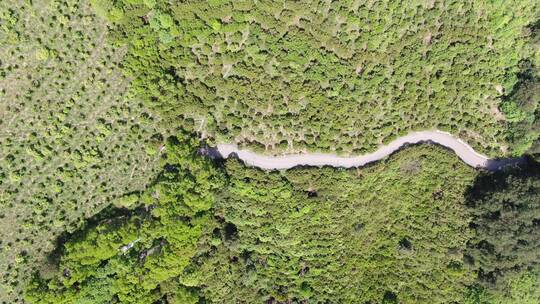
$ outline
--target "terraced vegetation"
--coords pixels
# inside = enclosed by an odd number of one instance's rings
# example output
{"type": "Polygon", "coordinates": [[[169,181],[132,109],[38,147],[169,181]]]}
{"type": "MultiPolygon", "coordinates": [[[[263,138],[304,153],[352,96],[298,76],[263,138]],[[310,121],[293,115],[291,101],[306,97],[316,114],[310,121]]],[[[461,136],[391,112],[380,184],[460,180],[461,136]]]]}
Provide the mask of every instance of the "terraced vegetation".
{"type": "Polygon", "coordinates": [[[128,84],[117,65],[123,54],[106,43],[107,30],[104,22],[94,15],[92,9],[84,1],[64,1],[0,1],[0,247],[0,302],[12,303],[21,296],[22,284],[41,259],[56,247],[56,238],[60,233],[80,228],[86,218],[95,214],[110,204],[113,199],[126,193],[144,189],[156,174],[156,161],[161,140],[155,116],[148,113],[143,105],[125,94],[128,84]]]}
{"type": "Polygon", "coordinates": [[[525,69],[523,62],[527,61],[536,76],[540,55],[536,36],[540,7],[536,1],[351,1],[192,1],[170,4],[166,1],[118,1],[114,5],[108,1],[94,0],[98,11],[115,23],[119,43],[128,45],[127,70],[135,78],[133,85],[157,109],[177,124],[182,117],[206,135],[219,142],[235,141],[256,148],[274,151],[325,150],[361,154],[412,130],[437,128],[447,131],[471,143],[480,151],[493,156],[527,151],[539,135],[529,127],[535,121],[536,103],[522,100],[515,93],[518,79],[525,69]],[[513,125],[521,122],[528,132],[517,132],[513,125]]]}

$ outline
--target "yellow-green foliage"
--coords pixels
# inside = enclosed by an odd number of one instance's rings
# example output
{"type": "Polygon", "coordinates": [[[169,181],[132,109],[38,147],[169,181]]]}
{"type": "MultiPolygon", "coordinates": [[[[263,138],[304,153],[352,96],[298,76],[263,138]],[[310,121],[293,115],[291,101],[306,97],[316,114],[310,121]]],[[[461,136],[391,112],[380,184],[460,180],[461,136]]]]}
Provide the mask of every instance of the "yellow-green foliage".
{"type": "Polygon", "coordinates": [[[143,190],[146,184],[156,176],[159,155],[147,155],[144,146],[148,144],[158,146],[162,143],[155,125],[157,120],[135,99],[125,93],[128,82],[117,67],[124,51],[106,43],[107,26],[105,21],[95,16],[87,1],[72,0],[0,1],[0,256],[0,302],[15,303],[19,302],[22,283],[43,256],[55,248],[55,238],[61,233],[78,229],[86,218],[98,212],[116,197],[130,192],[143,190]]]}
{"type": "Polygon", "coordinates": [[[494,302],[498,304],[533,304],[540,303],[540,269],[538,266],[528,271],[524,271],[512,275],[507,278],[504,283],[506,288],[503,290],[502,294],[496,296],[494,302]]]}
{"type": "Polygon", "coordinates": [[[499,284],[499,289],[491,291],[477,287],[470,294],[465,303],[468,304],[535,304],[540,303],[540,267],[538,266],[519,271],[515,271],[507,275],[499,284]]]}
{"type": "MultiPolygon", "coordinates": [[[[470,142],[483,152],[498,154],[508,151],[523,151],[523,147],[508,146],[508,122],[525,119],[515,108],[516,101],[508,101],[502,106],[502,98],[510,94],[517,82],[521,61],[538,56],[539,50],[531,46],[531,27],[540,15],[540,5],[534,0],[488,1],[331,1],[313,0],[291,1],[182,1],[171,5],[168,1],[158,1],[152,6],[128,0],[116,2],[115,9],[124,11],[123,17],[113,20],[117,26],[115,37],[129,48],[125,63],[126,71],[133,77],[136,90],[152,105],[177,123],[179,116],[188,119],[200,131],[219,140],[233,140],[266,149],[289,150],[312,149],[364,152],[401,134],[417,129],[439,128],[450,131],[470,142]]],[[[529,138],[524,146],[532,144],[529,138]]]]}

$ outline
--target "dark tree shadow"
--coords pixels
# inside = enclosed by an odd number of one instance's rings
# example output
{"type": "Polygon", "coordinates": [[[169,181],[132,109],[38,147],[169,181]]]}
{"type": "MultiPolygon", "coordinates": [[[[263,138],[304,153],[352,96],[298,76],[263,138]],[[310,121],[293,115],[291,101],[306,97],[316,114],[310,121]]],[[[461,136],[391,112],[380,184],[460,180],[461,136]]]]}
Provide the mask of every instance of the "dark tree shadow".
{"type": "Polygon", "coordinates": [[[523,157],[515,161],[505,162],[499,160],[493,164],[497,166],[506,165],[503,169],[495,171],[486,170],[480,173],[465,195],[465,204],[472,217],[469,227],[475,232],[474,237],[468,242],[464,262],[471,267],[477,275],[478,283],[488,288],[499,288],[498,283],[500,279],[509,273],[525,270],[540,263],[540,224],[540,193],[540,164],[529,157],[523,157]]]}

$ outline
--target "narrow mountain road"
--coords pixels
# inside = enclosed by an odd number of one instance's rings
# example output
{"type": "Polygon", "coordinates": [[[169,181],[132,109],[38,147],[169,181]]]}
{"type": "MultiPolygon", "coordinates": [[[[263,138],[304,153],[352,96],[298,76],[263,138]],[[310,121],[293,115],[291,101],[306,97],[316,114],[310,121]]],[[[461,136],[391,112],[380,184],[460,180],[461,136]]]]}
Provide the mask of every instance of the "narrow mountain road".
{"type": "Polygon", "coordinates": [[[371,153],[357,156],[345,157],[341,157],[334,154],[316,153],[297,154],[277,156],[270,156],[240,149],[234,144],[218,144],[214,152],[210,152],[216,157],[226,158],[234,153],[247,164],[256,167],[267,170],[278,169],[286,169],[298,166],[326,166],[350,168],[351,167],[360,167],[365,165],[382,159],[409,144],[424,143],[431,143],[440,145],[448,148],[452,150],[467,164],[475,168],[482,168],[493,171],[498,170],[508,165],[523,163],[526,158],[500,159],[490,159],[484,155],[478,153],[470,146],[460,139],[455,137],[449,133],[437,130],[425,131],[413,132],[398,138],[386,145],[380,147],[375,151],[371,153]]]}

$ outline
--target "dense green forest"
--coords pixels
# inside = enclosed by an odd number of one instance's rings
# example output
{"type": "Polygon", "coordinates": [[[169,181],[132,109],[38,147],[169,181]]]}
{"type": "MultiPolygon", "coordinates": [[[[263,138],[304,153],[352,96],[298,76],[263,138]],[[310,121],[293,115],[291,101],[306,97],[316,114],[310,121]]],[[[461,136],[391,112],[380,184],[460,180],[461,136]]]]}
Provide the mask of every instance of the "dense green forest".
{"type": "Polygon", "coordinates": [[[463,303],[540,303],[540,169],[534,158],[540,159],[540,4],[533,0],[453,1],[425,0],[417,1],[314,1],[220,0],[198,1],[131,0],[17,0],[0,2],[0,264],[0,303],[6,303],[463,303]],[[271,153],[321,150],[360,154],[409,131],[432,128],[449,131],[489,156],[532,154],[524,165],[495,173],[473,170],[444,148],[427,145],[411,146],[379,162],[357,169],[303,167],[270,172],[248,167],[236,159],[210,160],[200,150],[220,142],[234,142],[271,153]]]}
{"type": "Polygon", "coordinates": [[[27,295],[26,300],[31,303],[109,303],[113,302],[134,303],[154,303],[165,297],[172,303],[185,303],[196,296],[190,289],[180,283],[179,276],[190,263],[190,259],[196,252],[198,240],[203,232],[211,225],[212,218],[208,210],[212,207],[214,200],[213,192],[222,187],[224,181],[222,172],[215,168],[209,159],[195,156],[193,139],[185,138],[170,138],[166,145],[166,157],[162,159],[164,170],[159,176],[155,184],[140,194],[133,194],[115,202],[117,207],[126,209],[121,215],[102,220],[88,227],[83,231],[74,235],[64,247],[64,254],[57,269],[42,269],[43,277],[51,276],[51,282],[33,282],[32,289],[27,295]]]}
{"type": "Polygon", "coordinates": [[[479,176],[474,185],[466,195],[466,204],[471,212],[472,218],[471,227],[475,232],[475,236],[469,242],[469,248],[465,256],[465,260],[473,265],[477,272],[479,283],[485,288],[495,290],[495,303],[510,303],[509,294],[515,303],[538,303],[540,299],[540,188],[540,163],[529,163],[528,166],[487,175],[479,176]],[[526,288],[521,290],[515,288],[526,288]]]}
{"type": "Polygon", "coordinates": [[[464,249],[471,232],[467,228],[469,217],[463,204],[464,193],[475,173],[454,156],[442,150],[429,147],[419,147],[399,153],[389,160],[364,169],[354,170],[300,168],[281,173],[277,172],[268,173],[244,167],[236,161],[227,162],[227,171],[230,175],[230,187],[216,203],[216,213],[236,228],[235,237],[215,250],[210,249],[195,261],[203,263],[203,273],[209,274],[207,281],[203,281],[203,294],[210,303],[262,303],[270,299],[277,303],[377,303],[385,302],[406,303],[447,303],[451,300],[463,302],[465,287],[475,279],[463,263],[464,249]],[[445,214],[445,221],[440,221],[440,214],[445,214]]]}

